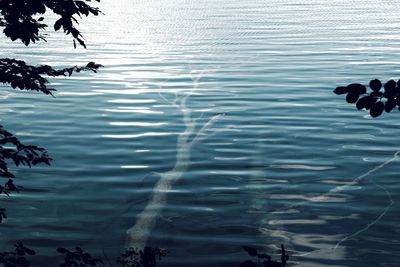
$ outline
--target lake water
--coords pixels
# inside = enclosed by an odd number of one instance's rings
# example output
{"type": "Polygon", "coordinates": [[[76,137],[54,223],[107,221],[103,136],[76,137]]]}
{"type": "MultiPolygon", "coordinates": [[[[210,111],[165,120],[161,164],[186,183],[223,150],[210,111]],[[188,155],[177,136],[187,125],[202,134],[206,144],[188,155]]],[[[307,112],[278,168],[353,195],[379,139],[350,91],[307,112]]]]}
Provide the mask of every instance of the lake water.
{"type": "Polygon", "coordinates": [[[10,218],[0,226],[1,248],[7,248],[19,239],[42,255],[36,260],[47,266],[54,261],[55,247],[62,246],[72,248],[78,245],[96,255],[102,256],[102,249],[112,259],[123,249],[128,229],[133,226],[155,191],[160,210],[148,237],[148,244],[167,248],[171,254],[159,266],[236,266],[248,257],[240,246],[253,245],[276,257],[281,243],[289,249],[291,266],[397,266],[400,258],[400,185],[399,181],[400,163],[394,155],[400,148],[400,113],[385,114],[378,119],[371,119],[367,113],[345,103],[344,97],[331,93],[336,86],[357,82],[366,84],[373,78],[385,80],[400,78],[400,19],[397,2],[384,0],[314,0],[310,1],[288,0],[207,0],[105,0],[99,5],[106,15],[83,20],[80,26],[89,48],[73,48],[71,37],[49,31],[48,42],[25,47],[21,44],[1,38],[1,57],[24,59],[33,64],[49,64],[59,67],[84,64],[92,60],[105,66],[98,74],[80,73],[70,78],[50,79],[57,91],[54,98],[37,93],[21,92],[2,87],[1,123],[25,142],[46,147],[54,160],[51,167],[19,168],[14,170],[25,191],[1,200],[10,218]],[[168,176],[172,182],[168,190],[153,190],[158,179],[168,176]]]}

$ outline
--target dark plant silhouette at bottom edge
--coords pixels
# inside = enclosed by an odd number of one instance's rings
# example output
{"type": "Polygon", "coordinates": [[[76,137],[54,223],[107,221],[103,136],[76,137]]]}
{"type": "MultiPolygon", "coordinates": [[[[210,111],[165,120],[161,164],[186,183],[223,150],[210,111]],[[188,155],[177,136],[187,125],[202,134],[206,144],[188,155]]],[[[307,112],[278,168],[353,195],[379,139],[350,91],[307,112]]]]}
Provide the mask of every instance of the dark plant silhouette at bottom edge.
{"type": "MultiPolygon", "coordinates": [[[[142,251],[136,248],[127,248],[116,260],[117,266],[126,267],[156,267],[158,261],[159,261],[168,254],[167,250],[159,248],[146,246],[142,251]]],[[[62,247],[60,247],[55,250],[63,256],[62,262],[57,266],[62,267],[105,267],[106,265],[102,259],[93,257],[93,256],[79,247],[76,247],[73,251],[62,247]]],[[[17,242],[15,245],[14,251],[6,252],[0,252],[0,266],[7,267],[29,267],[30,265],[29,256],[32,256],[36,254],[34,250],[24,246],[22,242],[17,242]]],[[[252,257],[256,257],[256,262],[252,260],[247,260],[241,263],[238,267],[285,267],[289,257],[283,245],[281,245],[281,257],[280,261],[275,261],[268,255],[264,253],[259,253],[256,248],[248,246],[241,247],[252,257]]],[[[114,267],[110,260],[106,257],[109,266],[114,267]]]]}
{"type": "Polygon", "coordinates": [[[1,264],[5,267],[26,267],[30,266],[30,263],[27,258],[28,255],[35,255],[35,251],[24,246],[21,242],[17,242],[14,246],[14,251],[4,252],[0,252],[0,264],[1,264]]]}
{"type": "MultiPolygon", "coordinates": [[[[167,255],[167,250],[159,248],[147,247],[147,246],[142,250],[134,248],[128,248],[116,259],[117,266],[126,267],[156,267],[157,261],[158,260],[167,255]]],[[[62,267],[93,267],[106,266],[102,259],[93,257],[90,253],[86,252],[81,248],[77,247],[73,250],[61,247],[60,247],[55,250],[63,256],[62,262],[57,266],[62,267]]],[[[30,262],[28,256],[32,256],[36,254],[35,251],[25,246],[20,242],[16,242],[14,251],[4,252],[0,252],[0,267],[30,267],[30,262]]],[[[112,267],[114,266],[109,260],[108,265],[112,267]]]]}
{"type": "Polygon", "coordinates": [[[256,258],[258,262],[255,262],[251,260],[247,260],[241,263],[238,267],[286,267],[286,264],[289,258],[288,254],[286,252],[284,245],[281,245],[281,257],[280,261],[281,262],[272,260],[271,256],[267,254],[263,253],[259,253],[256,248],[248,246],[243,246],[243,249],[251,256],[256,258]]]}

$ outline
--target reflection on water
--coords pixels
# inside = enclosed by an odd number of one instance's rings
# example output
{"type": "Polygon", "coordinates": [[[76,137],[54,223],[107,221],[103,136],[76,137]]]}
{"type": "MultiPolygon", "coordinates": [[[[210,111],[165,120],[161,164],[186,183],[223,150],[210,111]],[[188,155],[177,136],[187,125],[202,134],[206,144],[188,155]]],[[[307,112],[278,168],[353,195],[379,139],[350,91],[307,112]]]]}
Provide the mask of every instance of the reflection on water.
{"type": "Polygon", "coordinates": [[[87,50],[74,50],[60,33],[51,33],[47,43],[25,48],[6,40],[0,44],[4,56],[27,59],[31,63],[46,63],[61,67],[96,61],[106,66],[99,74],[83,73],[71,78],[53,79],[53,85],[59,90],[55,98],[4,89],[0,96],[4,103],[1,109],[2,123],[26,142],[45,146],[55,160],[52,168],[17,169],[16,173],[27,190],[7,201],[7,205],[18,205],[0,234],[5,246],[19,239],[40,251],[42,255],[52,255],[55,246],[69,247],[82,246],[89,251],[106,251],[115,255],[123,249],[127,230],[144,218],[158,218],[151,223],[143,223],[148,244],[167,247],[173,253],[162,262],[168,266],[185,266],[194,262],[199,266],[238,263],[245,256],[239,246],[254,244],[273,254],[279,250],[278,244],[284,243],[291,254],[292,263],[297,266],[366,266],[372,262],[378,266],[395,266],[399,257],[399,194],[397,150],[398,144],[396,112],[373,121],[366,113],[359,112],[331,92],[337,85],[370,80],[375,77],[385,80],[397,78],[400,53],[398,30],[400,22],[394,3],[387,1],[295,1],[205,1],[127,0],[102,2],[105,16],[81,24],[88,46],[87,50]],[[166,177],[170,181],[168,189],[153,190],[166,177]],[[158,196],[161,200],[156,209],[150,205],[151,215],[145,210],[158,196]],[[189,112],[191,122],[184,121],[189,112]]]}

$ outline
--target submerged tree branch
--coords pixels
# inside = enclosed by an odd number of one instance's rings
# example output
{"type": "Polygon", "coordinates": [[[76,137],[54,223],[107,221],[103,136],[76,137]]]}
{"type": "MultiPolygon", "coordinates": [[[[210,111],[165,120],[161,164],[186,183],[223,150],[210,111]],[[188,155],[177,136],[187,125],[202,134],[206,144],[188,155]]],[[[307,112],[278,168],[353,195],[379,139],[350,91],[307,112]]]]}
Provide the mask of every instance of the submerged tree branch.
{"type": "MultiPolygon", "coordinates": [[[[143,211],[138,215],[135,223],[132,227],[128,229],[125,247],[127,248],[131,247],[144,248],[162,210],[167,203],[167,194],[171,191],[172,187],[184,174],[190,166],[191,162],[191,152],[193,145],[210,137],[215,133],[223,131],[228,129],[211,129],[212,125],[224,117],[224,114],[217,114],[212,117],[202,126],[196,132],[196,119],[192,118],[192,111],[187,105],[187,101],[191,94],[189,91],[180,97],[175,96],[175,101],[169,102],[172,106],[176,106],[183,114],[183,120],[184,130],[178,135],[176,147],[176,161],[174,166],[171,170],[161,173],[157,173],[160,177],[153,190],[152,196],[143,211]]],[[[199,81],[201,77],[192,80],[194,84],[193,90],[197,88],[199,81]]]]}

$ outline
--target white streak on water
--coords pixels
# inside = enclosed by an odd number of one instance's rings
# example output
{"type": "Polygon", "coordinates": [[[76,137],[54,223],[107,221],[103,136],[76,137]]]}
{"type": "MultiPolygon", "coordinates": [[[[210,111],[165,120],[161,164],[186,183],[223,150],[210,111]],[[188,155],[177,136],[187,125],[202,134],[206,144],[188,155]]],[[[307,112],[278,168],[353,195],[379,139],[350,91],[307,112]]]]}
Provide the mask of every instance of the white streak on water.
{"type": "Polygon", "coordinates": [[[363,180],[365,178],[371,174],[381,169],[392,162],[398,159],[399,159],[399,155],[400,151],[397,151],[393,156],[392,158],[373,168],[361,175],[355,178],[349,183],[345,185],[338,186],[319,196],[311,198],[311,201],[315,202],[319,202],[327,200],[332,194],[339,193],[361,183],[363,180]]]}
{"type": "Polygon", "coordinates": [[[201,129],[196,135],[195,133],[196,121],[191,118],[191,111],[186,105],[189,94],[187,94],[180,98],[178,106],[183,114],[183,121],[186,129],[178,135],[176,162],[174,167],[169,171],[162,173],[157,173],[160,177],[160,178],[154,188],[153,193],[146,207],[137,217],[136,223],[132,227],[127,230],[127,235],[125,247],[143,248],[146,244],[150,234],[155,225],[161,211],[166,204],[167,198],[167,193],[171,191],[173,184],[182,177],[191,164],[190,159],[190,152],[195,140],[213,124],[223,116],[217,115],[212,117],[201,129]],[[190,137],[195,134],[193,141],[190,141],[190,137]]]}
{"type": "Polygon", "coordinates": [[[102,135],[102,137],[109,138],[122,139],[139,138],[151,136],[164,136],[173,135],[173,133],[169,133],[151,132],[145,132],[147,133],[137,134],[130,134],[122,135],[124,134],[108,135],[102,135]]]}
{"type": "Polygon", "coordinates": [[[163,114],[163,112],[151,110],[145,109],[104,109],[104,111],[111,112],[117,113],[115,112],[122,113],[132,113],[149,114],[163,114]]]}
{"type": "Polygon", "coordinates": [[[334,169],[336,167],[324,166],[315,166],[296,164],[272,164],[274,165],[270,165],[266,166],[269,168],[286,169],[296,169],[311,170],[315,170],[317,171],[334,169]]]}
{"type": "Polygon", "coordinates": [[[121,166],[121,168],[126,169],[140,169],[147,168],[150,166],[140,165],[125,165],[121,166]]]}
{"type": "Polygon", "coordinates": [[[111,122],[108,124],[115,126],[132,126],[147,127],[151,127],[167,125],[167,123],[165,122],[152,123],[144,122],[111,122]]]}
{"type": "MultiPolygon", "coordinates": [[[[328,199],[338,193],[351,188],[361,183],[366,177],[379,170],[383,168],[387,165],[400,158],[400,150],[394,153],[393,157],[379,165],[369,170],[363,174],[355,178],[349,183],[345,185],[338,186],[319,196],[310,198],[309,201],[304,201],[290,206],[289,208],[300,206],[309,202],[325,202],[330,200],[328,199]]],[[[347,235],[338,241],[334,246],[329,249],[335,250],[344,242],[361,234],[369,229],[381,220],[395,203],[389,191],[384,187],[378,184],[371,179],[372,183],[379,188],[384,191],[389,201],[389,202],[380,214],[372,221],[362,228],[352,233],[347,235]]],[[[308,252],[296,255],[297,256],[306,256],[326,249],[319,249],[308,252]]]]}
{"type": "Polygon", "coordinates": [[[73,96],[91,96],[100,95],[104,94],[100,92],[95,92],[89,91],[91,92],[63,92],[57,93],[58,95],[73,96]]]}
{"type": "Polygon", "coordinates": [[[187,96],[182,99],[180,104],[183,115],[184,123],[186,127],[185,131],[179,134],[177,142],[177,149],[176,162],[173,169],[164,173],[157,173],[161,177],[155,186],[150,200],[145,208],[137,217],[136,223],[132,227],[127,230],[126,247],[130,247],[143,248],[146,244],[148,238],[155,225],[157,217],[158,217],[161,210],[164,206],[166,202],[166,193],[171,190],[172,185],[183,175],[190,163],[190,146],[188,143],[188,139],[194,130],[195,126],[190,116],[190,110],[186,108],[186,104],[187,96]]]}
{"type": "Polygon", "coordinates": [[[355,232],[351,234],[346,236],[336,243],[334,249],[338,248],[341,244],[342,243],[366,231],[371,227],[380,221],[386,214],[394,204],[395,203],[389,191],[384,187],[378,184],[374,181],[372,181],[374,184],[376,186],[385,192],[385,193],[389,200],[389,203],[381,213],[376,217],[377,218],[366,225],[366,226],[355,232]]]}
{"type": "Polygon", "coordinates": [[[125,104],[132,103],[153,103],[157,101],[150,99],[112,99],[107,101],[107,102],[112,103],[121,103],[125,104]]]}

